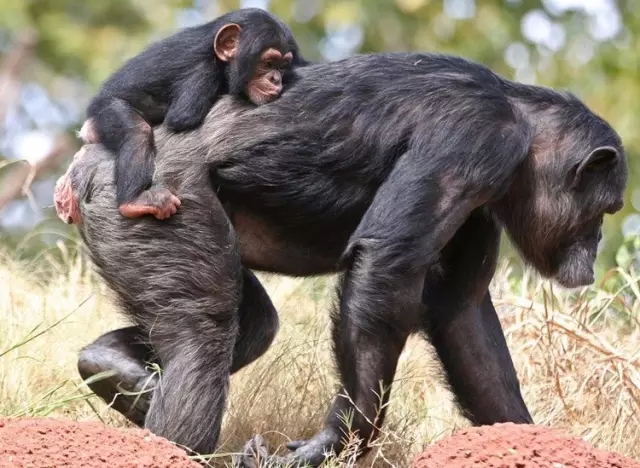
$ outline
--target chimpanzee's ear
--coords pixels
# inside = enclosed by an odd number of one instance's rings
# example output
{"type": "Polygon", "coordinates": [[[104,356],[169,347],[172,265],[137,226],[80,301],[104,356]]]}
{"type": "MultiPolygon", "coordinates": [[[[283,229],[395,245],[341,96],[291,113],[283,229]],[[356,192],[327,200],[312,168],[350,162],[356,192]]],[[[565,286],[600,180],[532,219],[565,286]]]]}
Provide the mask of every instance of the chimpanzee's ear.
{"type": "Polygon", "coordinates": [[[599,147],[594,150],[579,163],[576,168],[571,183],[571,187],[574,188],[578,186],[581,179],[585,173],[591,173],[604,172],[614,167],[619,162],[619,153],[615,148],[608,146],[599,147]]]}
{"type": "Polygon", "coordinates": [[[222,26],[218,31],[214,40],[214,51],[217,58],[223,61],[228,61],[236,56],[240,35],[241,28],[238,24],[230,23],[222,26]]]}

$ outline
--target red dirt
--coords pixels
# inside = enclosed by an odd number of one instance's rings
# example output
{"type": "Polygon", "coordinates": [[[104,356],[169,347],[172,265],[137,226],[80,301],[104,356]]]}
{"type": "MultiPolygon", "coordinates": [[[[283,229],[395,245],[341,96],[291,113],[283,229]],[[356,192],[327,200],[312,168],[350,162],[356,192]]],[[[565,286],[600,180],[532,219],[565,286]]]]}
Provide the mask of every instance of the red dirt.
{"type": "Polygon", "coordinates": [[[202,468],[199,464],[189,459],[185,451],[146,430],[110,428],[98,422],[78,422],[48,419],[1,419],[0,424],[0,468],[176,468],[202,468]]]}
{"type": "Polygon", "coordinates": [[[551,428],[533,425],[517,425],[509,423],[465,429],[430,446],[414,460],[413,468],[540,468],[640,468],[640,463],[618,454],[597,449],[581,439],[566,435],[559,431],[551,428]]]}

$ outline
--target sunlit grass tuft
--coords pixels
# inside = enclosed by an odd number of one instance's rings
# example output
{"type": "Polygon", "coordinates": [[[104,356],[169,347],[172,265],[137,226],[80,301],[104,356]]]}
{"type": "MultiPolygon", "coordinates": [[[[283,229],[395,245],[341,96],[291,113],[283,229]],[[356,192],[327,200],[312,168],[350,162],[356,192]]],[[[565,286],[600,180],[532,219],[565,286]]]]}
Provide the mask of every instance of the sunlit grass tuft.
{"type": "MultiPolygon", "coordinates": [[[[501,268],[493,282],[492,291],[524,391],[525,399],[538,423],[556,426],[599,445],[640,459],[640,361],[638,311],[640,304],[640,278],[621,271],[612,272],[623,286],[612,294],[596,287],[572,294],[552,288],[548,282],[526,277],[516,294],[506,286],[513,282],[508,268],[501,268]]],[[[46,260],[37,267],[16,261],[11,255],[0,251],[0,414],[6,416],[55,416],[79,420],[100,419],[109,425],[122,426],[127,423],[83,386],[76,369],[77,351],[102,333],[123,325],[100,282],[81,259],[59,264],[46,260]]],[[[284,442],[311,437],[320,427],[337,385],[331,352],[329,312],[335,300],[333,276],[303,280],[261,275],[281,316],[281,328],[274,344],[265,356],[233,376],[230,400],[215,464],[231,466],[231,458],[254,433],[263,433],[272,450],[286,451],[284,442]]],[[[357,466],[408,466],[412,458],[429,443],[467,425],[456,410],[440,376],[440,368],[429,345],[418,337],[412,337],[401,357],[386,421],[379,439],[369,443],[374,449],[357,466]]],[[[355,466],[355,444],[328,466],[355,466]]]]}

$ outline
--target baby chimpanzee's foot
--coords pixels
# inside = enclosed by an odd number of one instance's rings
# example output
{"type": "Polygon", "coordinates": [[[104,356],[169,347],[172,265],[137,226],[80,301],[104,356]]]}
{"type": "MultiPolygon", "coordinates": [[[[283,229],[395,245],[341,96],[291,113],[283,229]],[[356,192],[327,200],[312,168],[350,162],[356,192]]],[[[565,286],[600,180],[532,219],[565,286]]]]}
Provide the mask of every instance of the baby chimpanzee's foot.
{"type": "Polygon", "coordinates": [[[158,219],[163,220],[168,218],[177,212],[177,210],[181,204],[180,200],[170,191],[165,188],[152,188],[141,193],[139,197],[132,202],[121,205],[119,209],[122,215],[129,218],[137,218],[149,214],[154,216],[158,219]]]}

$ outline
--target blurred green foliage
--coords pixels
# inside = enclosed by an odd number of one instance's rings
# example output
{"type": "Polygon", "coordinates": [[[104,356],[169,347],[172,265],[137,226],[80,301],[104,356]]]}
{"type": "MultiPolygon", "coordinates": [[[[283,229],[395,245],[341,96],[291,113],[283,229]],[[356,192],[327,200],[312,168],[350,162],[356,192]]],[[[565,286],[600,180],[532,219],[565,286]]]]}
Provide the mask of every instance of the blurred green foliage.
{"type": "MultiPolygon", "coordinates": [[[[638,185],[640,137],[634,130],[640,126],[640,2],[635,0],[400,0],[270,0],[267,7],[290,25],[305,55],[313,60],[330,60],[361,52],[394,51],[435,51],[459,54],[481,62],[507,77],[570,90],[582,98],[596,112],[612,123],[623,137],[630,163],[630,180],[627,203],[623,211],[607,219],[605,225],[605,247],[599,258],[599,273],[616,262],[616,255],[623,242],[622,225],[625,218],[635,211],[629,200],[638,185]]],[[[125,60],[141,50],[148,41],[169,34],[190,19],[191,23],[207,20],[232,9],[257,3],[225,0],[11,0],[0,3],[0,50],[7,50],[13,37],[26,28],[38,31],[37,61],[49,74],[34,66],[26,78],[44,89],[55,99],[56,81],[52,76],[72,77],[93,90],[125,60]]],[[[86,102],[84,97],[75,104],[81,111],[86,102]]],[[[637,246],[627,243],[623,247],[627,250],[637,246]]]]}

